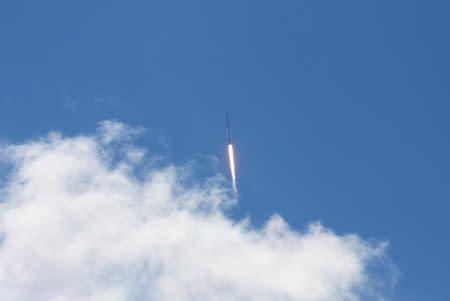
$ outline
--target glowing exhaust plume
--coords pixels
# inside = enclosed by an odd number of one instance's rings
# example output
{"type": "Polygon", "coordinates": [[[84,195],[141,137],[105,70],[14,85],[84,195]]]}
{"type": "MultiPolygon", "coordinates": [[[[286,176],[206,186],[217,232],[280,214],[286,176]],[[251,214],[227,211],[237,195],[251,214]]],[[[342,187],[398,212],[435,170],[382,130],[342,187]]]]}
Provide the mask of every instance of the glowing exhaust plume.
{"type": "Polygon", "coordinates": [[[235,162],[234,153],[234,149],[232,144],[228,144],[228,151],[230,170],[232,180],[233,190],[236,194],[237,193],[236,176],[235,162]]]}

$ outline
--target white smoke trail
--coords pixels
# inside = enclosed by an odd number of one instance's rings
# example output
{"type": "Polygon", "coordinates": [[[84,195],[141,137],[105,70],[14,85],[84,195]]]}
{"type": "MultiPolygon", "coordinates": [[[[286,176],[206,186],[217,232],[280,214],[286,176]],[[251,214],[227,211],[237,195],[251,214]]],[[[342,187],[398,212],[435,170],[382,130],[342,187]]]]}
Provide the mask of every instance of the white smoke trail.
{"type": "Polygon", "coordinates": [[[237,194],[236,174],[235,160],[234,155],[234,148],[232,144],[228,144],[228,151],[230,170],[232,182],[232,185],[234,193],[237,194]]]}

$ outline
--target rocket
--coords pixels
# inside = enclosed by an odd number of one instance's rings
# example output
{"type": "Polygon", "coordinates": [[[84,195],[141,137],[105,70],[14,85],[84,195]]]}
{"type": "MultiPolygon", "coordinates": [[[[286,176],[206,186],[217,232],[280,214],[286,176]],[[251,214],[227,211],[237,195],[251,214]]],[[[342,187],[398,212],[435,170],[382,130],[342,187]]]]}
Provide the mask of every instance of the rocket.
{"type": "Polygon", "coordinates": [[[232,144],[231,139],[231,133],[230,129],[229,116],[227,112],[226,115],[226,122],[227,138],[227,143],[228,145],[232,144]]]}
{"type": "Polygon", "coordinates": [[[226,120],[227,140],[227,148],[229,163],[230,172],[233,190],[235,194],[236,196],[237,194],[236,171],[236,168],[234,154],[234,147],[232,143],[231,136],[229,117],[228,113],[226,113],[226,120]]]}

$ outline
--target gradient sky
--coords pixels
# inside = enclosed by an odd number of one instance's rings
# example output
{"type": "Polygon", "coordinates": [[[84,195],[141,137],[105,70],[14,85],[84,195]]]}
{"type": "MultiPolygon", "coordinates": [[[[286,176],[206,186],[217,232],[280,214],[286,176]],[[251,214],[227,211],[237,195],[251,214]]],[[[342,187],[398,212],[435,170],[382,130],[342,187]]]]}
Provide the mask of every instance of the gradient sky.
{"type": "Polygon", "coordinates": [[[301,228],[315,219],[339,233],[355,232],[367,239],[390,241],[389,255],[401,274],[391,300],[450,300],[448,281],[450,242],[448,238],[450,188],[450,55],[450,2],[446,1],[133,1],[16,1],[0,3],[0,139],[17,142],[44,134],[56,128],[66,134],[93,131],[100,120],[113,119],[148,128],[150,134],[141,143],[179,163],[215,155],[219,160],[218,171],[226,173],[224,112],[230,111],[232,133],[237,150],[240,203],[233,214],[250,217],[259,226],[274,212],[278,212],[295,228],[301,228]]]}

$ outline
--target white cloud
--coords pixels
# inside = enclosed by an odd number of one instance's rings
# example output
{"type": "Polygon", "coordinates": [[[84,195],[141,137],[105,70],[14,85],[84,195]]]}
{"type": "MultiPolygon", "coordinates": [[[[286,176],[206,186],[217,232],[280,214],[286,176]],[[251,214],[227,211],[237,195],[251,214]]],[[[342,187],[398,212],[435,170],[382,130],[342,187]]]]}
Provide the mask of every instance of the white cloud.
{"type": "Polygon", "coordinates": [[[133,128],[123,123],[116,121],[106,120],[99,123],[97,131],[98,133],[98,138],[103,142],[108,144],[114,141],[120,142],[125,140],[129,140],[138,135],[144,130],[140,127],[133,128]]]}
{"type": "Polygon", "coordinates": [[[12,301],[21,300],[78,300],[156,300],[160,301],[221,300],[361,300],[367,300],[373,290],[369,265],[385,254],[385,244],[369,244],[356,235],[338,235],[316,223],[311,225],[303,233],[293,230],[279,215],[274,215],[261,230],[252,228],[247,220],[234,221],[224,215],[223,208],[233,205],[231,194],[220,175],[199,183],[194,180],[189,168],[169,165],[162,168],[144,168],[144,174],[138,177],[134,171],[137,166],[141,167],[144,152],[125,143],[139,131],[117,122],[105,121],[100,124],[96,135],[88,136],[62,137],[54,133],[41,140],[1,147],[2,161],[13,165],[12,174],[4,186],[0,208],[0,299],[12,301]]]}

